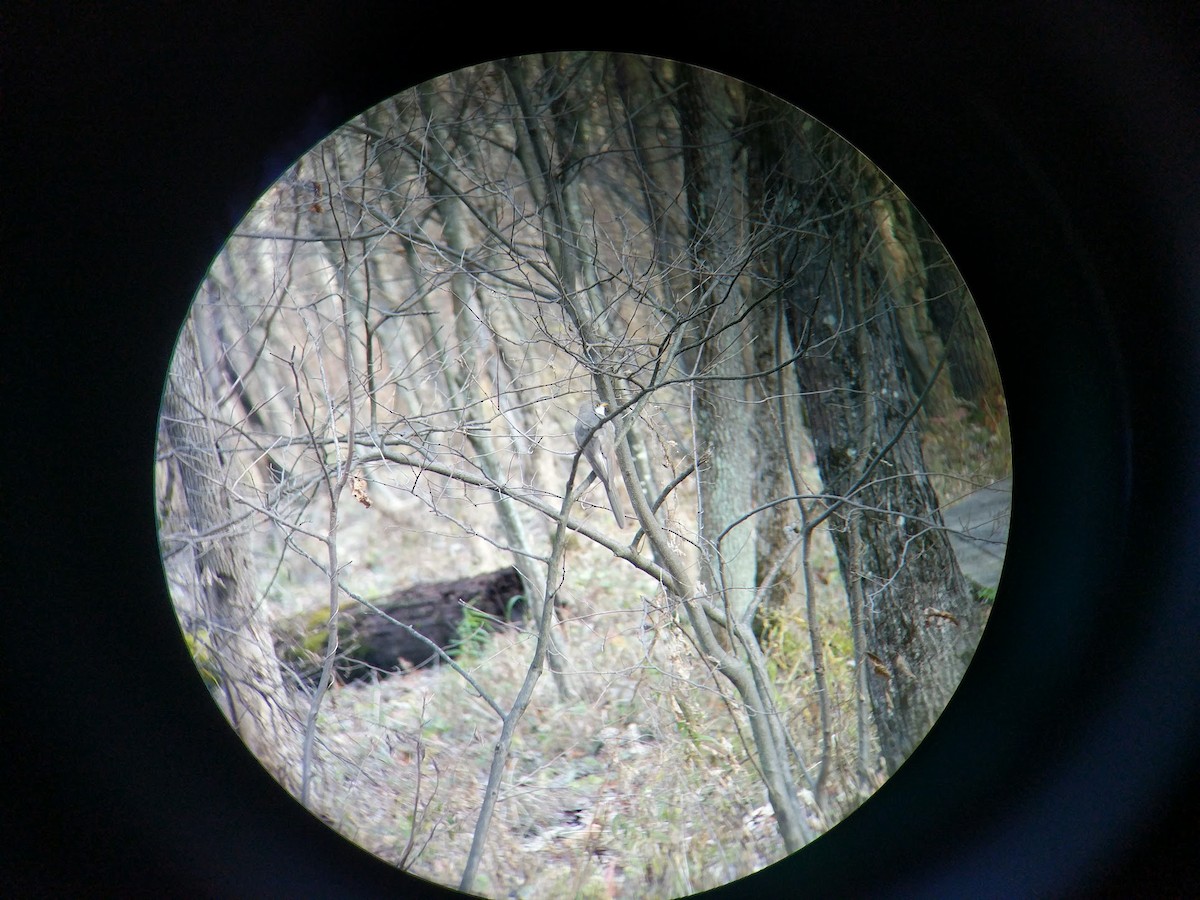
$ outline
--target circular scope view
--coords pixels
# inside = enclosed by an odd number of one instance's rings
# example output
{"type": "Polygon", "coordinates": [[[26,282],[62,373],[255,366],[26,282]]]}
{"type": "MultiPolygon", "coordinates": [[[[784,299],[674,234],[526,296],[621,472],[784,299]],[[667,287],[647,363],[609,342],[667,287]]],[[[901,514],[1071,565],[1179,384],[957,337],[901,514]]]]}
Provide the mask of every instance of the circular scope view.
{"type": "Polygon", "coordinates": [[[343,837],[418,878],[488,898],[668,898],[724,885],[801,850],[853,811],[912,755],[955,691],[976,648],[998,586],[1008,530],[1011,460],[1004,395],[984,324],[948,253],[904,194],[860,152],[805,113],[744,83],[665,59],[603,53],[557,53],[501,60],[450,73],[391,98],[337,129],[289,168],[246,214],[211,267],[183,324],[164,390],[155,470],[162,559],[183,635],[204,681],[238,735],[284,790],[343,837]]]}

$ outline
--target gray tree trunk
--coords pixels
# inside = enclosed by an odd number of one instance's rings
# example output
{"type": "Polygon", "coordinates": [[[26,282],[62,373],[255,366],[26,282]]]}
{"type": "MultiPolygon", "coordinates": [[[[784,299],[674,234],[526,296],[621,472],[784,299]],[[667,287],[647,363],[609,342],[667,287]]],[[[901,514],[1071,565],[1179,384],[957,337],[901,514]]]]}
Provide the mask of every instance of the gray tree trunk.
{"type": "Polygon", "coordinates": [[[867,683],[886,769],[893,772],[907,758],[941,712],[960,681],[977,641],[981,613],[961,572],[938,511],[939,504],[926,474],[916,417],[910,415],[917,400],[906,381],[901,338],[888,311],[892,299],[866,259],[845,278],[840,267],[811,266],[798,274],[792,293],[796,332],[809,331],[809,350],[797,364],[825,493],[844,500],[832,515],[832,533],[844,580],[862,589],[867,683]]]}
{"type": "Polygon", "coordinates": [[[771,274],[789,306],[791,339],[800,353],[795,369],[828,505],[829,522],[842,574],[851,595],[862,600],[863,668],[884,764],[893,773],[924,737],[958,685],[976,645],[983,614],[961,572],[938,511],[939,503],[926,474],[917,411],[949,378],[936,359],[922,384],[911,377],[896,309],[913,301],[895,296],[894,260],[880,258],[890,247],[879,239],[878,209],[871,204],[870,180],[856,151],[839,141],[811,144],[812,130],[778,118],[761,124],[750,140],[751,156],[758,158],[764,214],[794,237],[778,243],[771,274]]]}
{"type": "Polygon", "coordinates": [[[221,457],[212,420],[212,406],[198,363],[194,332],[189,322],[181,338],[163,399],[163,438],[169,462],[182,489],[182,522],[172,519],[160,523],[162,532],[189,543],[194,565],[194,596],[206,623],[225,696],[225,711],[240,737],[261,762],[288,788],[297,791],[299,750],[295,713],[288,698],[275,654],[268,612],[258,599],[243,535],[238,531],[228,490],[226,464],[221,457]]]}
{"type": "Polygon", "coordinates": [[[753,508],[756,473],[753,408],[749,400],[749,326],[740,274],[746,250],[740,231],[745,169],[736,158],[741,148],[732,130],[740,117],[726,79],[713,72],[691,71],[680,93],[681,122],[691,244],[696,276],[693,302],[704,310],[697,320],[696,341],[702,341],[691,363],[699,379],[694,390],[695,435],[700,493],[700,526],[705,587],[722,597],[737,617],[752,601],[756,585],[757,557],[755,518],[736,521],[753,508]]]}

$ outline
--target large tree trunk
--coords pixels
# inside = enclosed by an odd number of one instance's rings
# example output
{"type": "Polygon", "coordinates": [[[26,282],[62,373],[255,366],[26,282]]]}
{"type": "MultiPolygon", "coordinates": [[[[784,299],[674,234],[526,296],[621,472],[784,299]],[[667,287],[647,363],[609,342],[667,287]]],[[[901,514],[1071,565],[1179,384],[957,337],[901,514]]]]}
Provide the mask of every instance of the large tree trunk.
{"type": "Polygon", "coordinates": [[[991,427],[997,427],[1004,414],[1004,397],[998,369],[984,323],[966,285],[942,243],[936,238],[925,219],[914,215],[913,228],[925,261],[926,295],[929,299],[929,320],[945,347],[949,373],[956,397],[982,413],[983,420],[991,427]]]}
{"type": "Polygon", "coordinates": [[[752,406],[748,399],[750,328],[740,277],[739,258],[748,252],[739,232],[745,168],[736,158],[741,148],[733,133],[740,116],[726,79],[709,71],[691,71],[680,92],[681,119],[690,239],[696,275],[695,304],[703,310],[696,323],[697,352],[689,361],[699,379],[694,395],[695,433],[700,493],[700,530],[705,586],[722,597],[735,616],[740,616],[753,599],[757,572],[756,522],[753,516],[738,522],[753,507],[756,463],[752,406]]]}
{"type": "Polygon", "coordinates": [[[750,391],[752,387],[752,335],[741,275],[749,259],[745,234],[745,164],[735,130],[742,117],[741,96],[733,96],[727,81],[708,71],[690,71],[678,95],[690,243],[696,280],[692,303],[694,353],[685,354],[692,373],[700,548],[699,594],[718,607],[726,626],[714,632],[690,603],[687,612],[702,650],[717,663],[744,700],[764,785],[787,851],[794,852],[810,839],[787,750],[787,736],[766,671],[766,661],[745,616],[755,595],[757,571],[756,517],[748,515],[754,505],[757,461],[750,391]]]}
{"type": "Polygon", "coordinates": [[[225,699],[225,711],[240,737],[261,762],[288,788],[298,790],[298,740],[294,716],[274,651],[266,607],[259,603],[243,535],[238,531],[227,488],[226,465],[222,460],[212,422],[212,406],[200,370],[193,329],[189,323],[181,337],[164,396],[162,417],[164,448],[178,484],[182,486],[182,503],[175,504],[181,515],[161,522],[164,541],[187,542],[194,562],[193,595],[206,626],[225,699]]]}
{"type": "MultiPolygon", "coordinates": [[[[977,641],[980,612],[963,577],[938,512],[939,503],[926,475],[916,418],[910,415],[917,400],[905,379],[901,339],[888,312],[893,300],[868,259],[861,262],[848,276],[814,265],[797,274],[793,297],[796,331],[808,330],[810,349],[796,362],[825,492],[838,498],[832,532],[845,582],[861,588],[868,688],[883,757],[888,770],[894,772],[930,728],[961,679],[977,641]]],[[[853,238],[849,232],[863,225],[851,217],[839,239],[853,238]]]]}
{"type": "Polygon", "coordinates": [[[949,376],[936,359],[921,383],[913,377],[896,310],[914,299],[895,297],[894,259],[880,259],[879,222],[861,163],[852,149],[833,142],[818,146],[808,143],[812,131],[780,119],[761,127],[751,153],[760,153],[765,212],[794,237],[778,245],[773,274],[789,307],[791,338],[799,353],[795,367],[822,480],[835,550],[850,597],[862,598],[863,666],[884,765],[893,773],[926,734],[958,685],[976,645],[983,619],[942,526],[938,500],[926,474],[917,411],[949,376]]]}

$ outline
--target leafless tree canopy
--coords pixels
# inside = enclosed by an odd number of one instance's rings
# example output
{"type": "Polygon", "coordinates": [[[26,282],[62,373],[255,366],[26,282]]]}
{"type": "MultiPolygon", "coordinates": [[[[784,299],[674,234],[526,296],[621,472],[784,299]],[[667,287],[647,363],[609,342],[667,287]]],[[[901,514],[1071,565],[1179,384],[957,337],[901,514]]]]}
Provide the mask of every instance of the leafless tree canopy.
{"type": "Polygon", "coordinates": [[[963,573],[945,509],[1009,473],[1003,396],[983,326],[949,259],[903,194],[852,148],[802,113],[741,83],[663,60],[604,54],[560,54],[505,60],[449,74],[391,99],[340,128],[287,171],[238,226],[198,293],[165,389],[158,474],[163,560],[192,650],[235,726],[276,777],[329,823],[387,860],[431,879],[497,897],[526,884],[539,895],[680,895],[722,883],[799,849],[858,805],[912,752],[952,694],[976,645],[998,571],[963,573]],[[374,600],[402,586],[510,567],[520,574],[527,616],[518,625],[466,634],[440,668],[350,686],[338,684],[339,618],[380,610],[374,600]],[[282,620],[308,622],[321,672],[315,688],[278,660],[282,620]],[[599,428],[578,428],[579,416],[603,404],[599,428]]]}

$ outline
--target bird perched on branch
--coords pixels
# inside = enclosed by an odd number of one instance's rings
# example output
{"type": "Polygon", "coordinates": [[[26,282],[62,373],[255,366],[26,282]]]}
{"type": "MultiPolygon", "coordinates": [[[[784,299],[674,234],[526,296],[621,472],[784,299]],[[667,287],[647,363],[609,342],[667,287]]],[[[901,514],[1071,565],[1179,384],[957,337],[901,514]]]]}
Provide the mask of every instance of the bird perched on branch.
{"type": "Polygon", "coordinates": [[[623,529],[625,525],[623,509],[610,479],[609,461],[613,458],[611,428],[606,426],[597,432],[597,428],[608,413],[608,405],[603,402],[588,401],[581,408],[577,416],[575,435],[577,446],[582,447],[584,457],[606,492],[610,508],[618,527],[623,529]]]}

